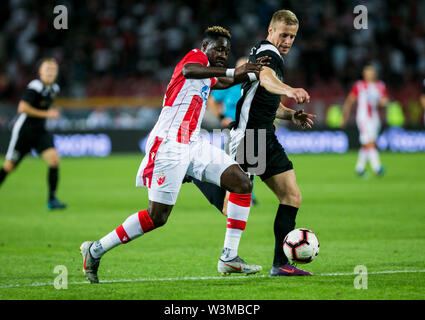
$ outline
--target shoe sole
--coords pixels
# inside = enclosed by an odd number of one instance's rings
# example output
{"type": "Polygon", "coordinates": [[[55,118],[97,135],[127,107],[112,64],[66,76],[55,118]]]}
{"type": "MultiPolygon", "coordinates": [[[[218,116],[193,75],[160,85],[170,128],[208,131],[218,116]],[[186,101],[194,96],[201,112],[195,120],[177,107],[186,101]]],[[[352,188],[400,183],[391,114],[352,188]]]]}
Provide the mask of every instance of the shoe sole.
{"type": "Polygon", "coordinates": [[[226,276],[230,276],[232,274],[239,274],[247,276],[253,275],[260,272],[262,270],[257,270],[259,271],[249,272],[221,272],[221,276],[225,277],[226,276]]]}
{"type": "Polygon", "coordinates": [[[51,211],[52,210],[63,210],[67,208],[68,207],[53,207],[47,206],[47,209],[51,211]]]}

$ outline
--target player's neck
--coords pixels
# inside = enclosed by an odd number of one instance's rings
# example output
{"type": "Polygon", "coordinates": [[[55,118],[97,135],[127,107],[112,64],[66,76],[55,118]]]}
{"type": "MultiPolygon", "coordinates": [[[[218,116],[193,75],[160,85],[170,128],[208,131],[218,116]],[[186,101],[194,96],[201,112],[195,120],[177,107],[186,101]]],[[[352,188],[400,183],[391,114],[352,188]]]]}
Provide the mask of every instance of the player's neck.
{"type": "Polygon", "coordinates": [[[43,84],[44,86],[49,88],[52,87],[53,83],[48,83],[44,82],[41,78],[40,80],[43,84]]]}

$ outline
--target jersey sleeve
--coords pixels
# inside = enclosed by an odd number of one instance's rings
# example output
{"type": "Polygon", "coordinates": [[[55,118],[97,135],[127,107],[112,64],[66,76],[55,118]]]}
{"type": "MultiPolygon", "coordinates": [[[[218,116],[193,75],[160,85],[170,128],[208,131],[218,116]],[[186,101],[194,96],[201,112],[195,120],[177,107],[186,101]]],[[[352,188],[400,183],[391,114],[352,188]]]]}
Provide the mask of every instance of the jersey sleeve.
{"type": "Polygon", "coordinates": [[[383,82],[379,82],[379,90],[381,94],[381,98],[386,98],[387,96],[387,90],[386,86],[383,82]]]}
{"type": "Polygon", "coordinates": [[[354,95],[357,99],[359,91],[359,84],[357,81],[352,87],[351,92],[350,90],[350,94],[354,95]]]}
{"type": "Polygon", "coordinates": [[[275,52],[271,50],[263,50],[250,57],[249,63],[250,62],[251,62],[255,63],[258,58],[266,56],[270,57],[269,64],[266,66],[276,71],[283,68],[283,62],[282,57],[275,52]]]}
{"type": "Polygon", "coordinates": [[[184,64],[189,63],[198,63],[204,66],[207,66],[208,64],[208,59],[206,55],[201,51],[198,49],[193,49],[186,57],[184,63],[184,64]]]}
{"type": "Polygon", "coordinates": [[[33,106],[37,98],[38,93],[33,89],[29,89],[27,88],[23,94],[21,100],[22,100],[33,106]]]}
{"type": "Polygon", "coordinates": [[[28,84],[26,89],[23,94],[21,99],[25,101],[31,105],[34,105],[38,95],[39,95],[43,88],[43,85],[40,80],[36,79],[35,79],[28,84]]]}
{"type": "Polygon", "coordinates": [[[211,80],[211,87],[213,87],[217,82],[218,81],[216,77],[210,78],[211,80]]]}

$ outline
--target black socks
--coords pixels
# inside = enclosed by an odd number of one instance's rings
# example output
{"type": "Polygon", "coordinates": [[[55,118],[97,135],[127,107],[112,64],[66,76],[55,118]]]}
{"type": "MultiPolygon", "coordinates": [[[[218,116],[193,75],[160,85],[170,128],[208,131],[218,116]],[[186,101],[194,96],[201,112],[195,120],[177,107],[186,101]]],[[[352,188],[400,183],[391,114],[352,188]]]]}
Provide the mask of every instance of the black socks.
{"type": "Polygon", "coordinates": [[[1,168],[0,171],[0,185],[2,184],[6,177],[8,173],[3,169],[5,168],[1,168]]]}
{"type": "Polygon", "coordinates": [[[274,223],[275,245],[274,257],[273,264],[275,266],[281,266],[287,264],[288,260],[283,250],[283,241],[287,234],[295,228],[295,221],[298,209],[298,208],[292,206],[280,204],[278,209],[274,223]]]}
{"type": "Polygon", "coordinates": [[[49,200],[51,200],[55,199],[56,190],[58,181],[58,168],[54,168],[50,167],[48,173],[48,177],[49,195],[49,200]]]}

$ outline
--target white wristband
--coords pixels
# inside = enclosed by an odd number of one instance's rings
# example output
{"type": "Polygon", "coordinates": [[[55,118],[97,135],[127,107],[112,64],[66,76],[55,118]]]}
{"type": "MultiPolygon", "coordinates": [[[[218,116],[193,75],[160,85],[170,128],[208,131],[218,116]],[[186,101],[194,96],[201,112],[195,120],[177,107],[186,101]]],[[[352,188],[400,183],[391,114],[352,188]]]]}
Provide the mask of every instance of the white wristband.
{"type": "Polygon", "coordinates": [[[255,73],[250,72],[250,73],[247,74],[249,78],[250,81],[252,82],[257,80],[257,78],[255,74],[255,73]]]}
{"type": "Polygon", "coordinates": [[[230,68],[226,69],[226,77],[232,77],[232,78],[234,77],[235,69],[233,68],[230,68]]]}

